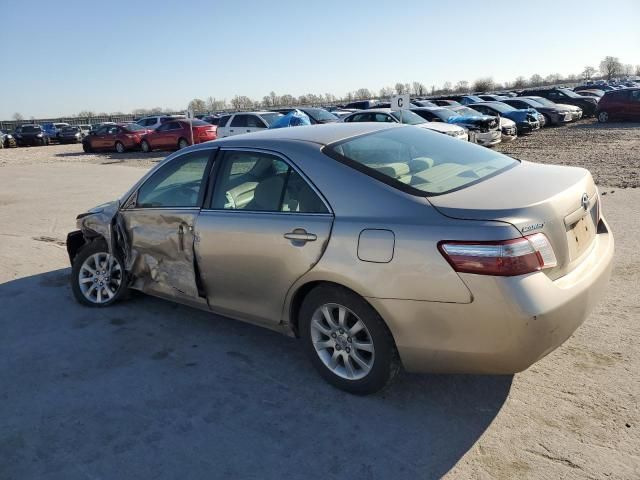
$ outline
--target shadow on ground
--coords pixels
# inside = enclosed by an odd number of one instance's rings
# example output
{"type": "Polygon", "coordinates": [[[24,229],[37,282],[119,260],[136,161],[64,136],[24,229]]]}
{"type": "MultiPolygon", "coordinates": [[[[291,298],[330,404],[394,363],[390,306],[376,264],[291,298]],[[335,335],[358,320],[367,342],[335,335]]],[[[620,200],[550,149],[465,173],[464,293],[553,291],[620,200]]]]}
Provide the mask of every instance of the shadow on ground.
{"type": "Polygon", "coordinates": [[[0,479],[150,478],[259,478],[368,478],[394,479],[438,478],[456,464],[490,424],[507,398],[513,378],[509,376],[452,376],[402,375],[393,387],[382,394],[366,397],[351,396],[326,385],[309,365],[298,341],[263,329],[141,295],[102,310],[76,305],[68,286],[69,268],[0,284],[0,353],[0,412],[0,479]]]}
{"type": "Polygon", "coordinates": [[[596,121],[594,122],[577,124],[572,128],[582,129],[605,130],[635,129],[640,128],[640,122],[614,122],[600,123],[596,121]]]}
{"type": "Polygon", "coordinates": [[[55,153],[54,157],[59,157],[63,158],[68,157],[72,158],[77,157],[89,156],[96,157],[101,157],[108,161],[105,163],[118,163],[133,160],[141,160],[158,161],[165,158],[173,152],[169,151],[155,151],[147,153],[139,151],[128,151],[121,153],[106,151],[98,151],[90,153],[89,154],[82,151],[78,151],[76,152],[67,152],[55,153]]]}

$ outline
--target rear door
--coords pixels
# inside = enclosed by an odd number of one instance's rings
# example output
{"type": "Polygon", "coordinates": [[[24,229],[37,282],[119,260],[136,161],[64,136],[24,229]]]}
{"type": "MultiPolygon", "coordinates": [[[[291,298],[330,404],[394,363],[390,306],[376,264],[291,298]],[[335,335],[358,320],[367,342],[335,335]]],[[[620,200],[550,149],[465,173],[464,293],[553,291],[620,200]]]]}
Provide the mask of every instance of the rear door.
{"type": "Polygon", "coordinates": [[[631,120],[636,120],[636,121],[640,120],[640,90],[633,90],[629,92],[628,111],[628,119],[631,120]]]}
{"type": "Polygon", "coordinates": [[[248,114],[235,114],[231,120],[226,136],[232,136],[248,132],[248,114]]]}
{"type": "Polygon", "coordinates": [[[127,237],[127,267],[134,276],[134,287],[149,293],[198,305],[206,305],[206,301],[200,296],[196,279],[194,255],[194,230],[204,195],[206,181],[215,149],[209,149],[186,153],[177,157],[159,169],[139,187],[134,197],[120,213],[123,220],[127,237]]]}
{"type": "Polygon", "coordinates": [[[220,151],[215,171],[216,180],[211,199],[207,200],[196,225],[196,256],[209,305],[216,312],[240,318],[254,323],[279,324],[286,295],[293,283],[314,266],[320,259],[328,242],[334,218],[328,206],[321,196],[287,159],[271,152],[235,149],[220,151]]]}

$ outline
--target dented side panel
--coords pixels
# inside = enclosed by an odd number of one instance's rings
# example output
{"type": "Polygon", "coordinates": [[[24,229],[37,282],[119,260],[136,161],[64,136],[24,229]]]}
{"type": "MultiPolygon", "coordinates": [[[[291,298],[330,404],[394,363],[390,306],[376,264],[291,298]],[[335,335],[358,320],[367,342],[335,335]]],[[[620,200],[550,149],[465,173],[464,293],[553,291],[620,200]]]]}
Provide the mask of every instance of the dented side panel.
{"type": "Polygon", "coordinates": [[[125,262],[126,268],[133,277],[132,287],[147,292],[171,298],[177,298],[206,304],[205,300],[199,297],[194,264],[194,238],[193,227],[199,213],[199,209],[133,209],[120,211],[128,245],[125,262]]]}

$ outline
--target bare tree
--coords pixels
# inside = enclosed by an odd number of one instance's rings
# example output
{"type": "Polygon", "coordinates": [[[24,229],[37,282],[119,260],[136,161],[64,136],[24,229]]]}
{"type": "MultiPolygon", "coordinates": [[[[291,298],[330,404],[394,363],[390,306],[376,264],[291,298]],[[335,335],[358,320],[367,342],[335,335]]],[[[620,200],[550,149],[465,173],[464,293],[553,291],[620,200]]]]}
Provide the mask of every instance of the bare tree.
{"type": "Polygon", "coordinates": [[[409,83],[405,83],[404,86],[404,93],[406,94],[410,94],[411,92],[411,84],[409,83]]]}
{"type": "Polygon", "coordinates": [[[544,80],[546,84],[557,84],[561,79],[561,75],[558,73],[552,73],[554,74],[549,74],[544,80]]]}
{"type": "Polygon", "coordinates": [[[355,98],[360,99],[368,99],[372,96],[370,91],[366,88],[361,88],[357,90],[354,93],[355,98]]]}
{"type": "Polygon", "coordinates": [[[585,66],[583,71],[582,74],[583,79],[588,80],[589,80],[595,75],[597,71],[595,67],[589,66],[585,66]]]}
{"type": "Polygon", "coordinates": [[[395,87],[396,94],[400,95],[405,93],[405,85],[402,83],[398,82],[397,84],[396,82],[394,89],[395,87]]]}
{"type": "Polygon", "coordinates": [[[640,76],[640,65],[636,65],[635,70],[635,74],[636,76],[640,76]]]}
{"type": "Polygon", "coordinates": [[[620,75],[622,72],[622,65],[618,57],[606,56],[600,63],[599,67],[602,74],[609,80],[620,75]]]}
{"type": "Polygon", "coordinates": [[[452,90],[452,86],[451,82],[447,81],[443,84],[443,88],[442,89],[444,93],[450,93],[452,90]]]}
{"type": "Polygon", "coordinates": [[[253,108],[254,104],[253,100],[246,96],[240,96],[236,95],[231,101],[232,107],[236,110],[248,110],[253,108]]]}
{"type": "Polygon", "coordinates": [[[529,84],[532,86],[538,86],[542,85],[543,81],[543,80],[542,76],[538,74],[533,74],[535,75],[532,75],[529,81],[529,84]]]}
{"type": "Polygon", "coordinates": [[[325,93],[324,98],[327,103],[334,103],[337,101],[337,97],[334,94],[330,93],[325,93]]]}
{"type": "Polygon", "coordinates": [[[22,121],[24,118],[22,114],[18,112],[15,112],[12,117],[14,121],[22,121]]]}
{"type": "Polygon", "coordinates": [[[286,106],[292,106],[295,102],[296,99],[291,95],[289,94],[284,94],[279,97],[279,105],[286,106]]]}
{"type": "Polygon", "coordinates": [[[416,81],[412,82],[413,93],[416,95],[421,96],[426,94],[426,88],[424,84],[420,82],[416,81]]]}
{"type": "Polygon", "coordinates": [[[513,83],[513,88],[523,88],[527,86],[527,80],[522,76],[518,76],[513,83]]]}
{"type": "Polygon", "coordinates": [[[192,100],[191,100],[188,105],[188,109],[193,111],[194,112],[205,112],[207,108],[206,105],[205,101],[201,99],[196,98],[192,100]]]}
{"type": "Polygon", "coordinates": [[[457,82],[455,88],[456,92],[461,93],[467,92],[469,89],[469,85],[468,81],[464,80],[462,80],[457,82]]]}
{"type": "Polygon", "coordinates": [[[93,111],[83,110],[78,113],[77,116],[83,118],[88,118],[96,116],[94,112],[93,111]]]}
{"type": "Polygon", "coordinates": [[[634,66],[631,64],[625,64],[623,67],[623,72],[626,77],[633,75],[634,71],[634,66]]]}
{"type": "Polygon", "coordinates": [[[380,89],[379,93],[379,97],[382,98],[389,98],[394,94],[394,90],[392,87],[388,87],[388,86],[380,89]]]}
{"type": "Polygon", "coordinates": [[[491,77],[487,77],[485,78],[481,78],[476,80],[473,85],[473,91],[480,92],[489,91],[493,89],[495,83],[491,77]]]}

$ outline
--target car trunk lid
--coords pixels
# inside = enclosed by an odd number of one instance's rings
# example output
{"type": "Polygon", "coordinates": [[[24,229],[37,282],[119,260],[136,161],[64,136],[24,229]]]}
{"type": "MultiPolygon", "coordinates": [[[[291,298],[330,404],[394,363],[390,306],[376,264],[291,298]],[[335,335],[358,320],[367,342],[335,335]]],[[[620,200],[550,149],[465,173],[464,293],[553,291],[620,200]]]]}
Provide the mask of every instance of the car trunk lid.
{"type": "Polygon", "coordinates": [[[599,220],[599,200],[597,190],[590,173],[586,169],[521,162],[521,164],[501,174],[457,191],[442,195],[429,197],[431,204],[443,214],[449,217],[466,220],[489,220],[509,222],[523,235],[541,232],[546,235],[554,250],[559,265],[545,272],[552,278],[558,278],[570,271],[579,264],[592,247],[599,220]]]}

